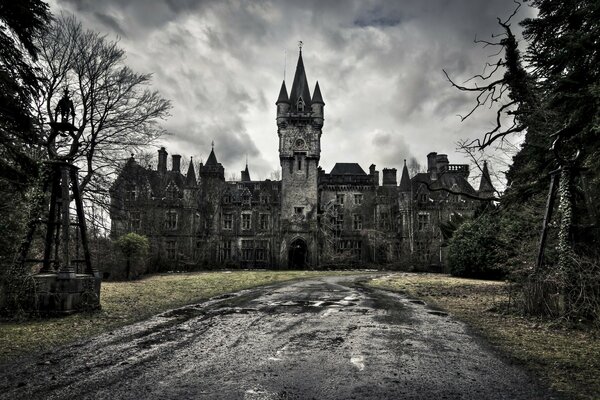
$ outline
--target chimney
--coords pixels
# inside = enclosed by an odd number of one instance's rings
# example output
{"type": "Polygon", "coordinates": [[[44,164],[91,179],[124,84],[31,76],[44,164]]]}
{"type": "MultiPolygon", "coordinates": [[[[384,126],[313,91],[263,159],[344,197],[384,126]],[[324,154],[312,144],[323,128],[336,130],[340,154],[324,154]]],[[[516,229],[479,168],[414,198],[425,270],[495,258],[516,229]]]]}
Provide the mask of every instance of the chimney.
{"type": "Polygon", "coordinates": [[[438,154],[436,157],[436,166],[437,170],[441,173],[446,172],[449,164],[448,157],[446,154],[438,154]]]}
{"type": "Polygon", "coordinates": [[[180,172],[180,167],[181,155],[172,155],[172,171],[175,172],[180,172]]]}
{"type": "Polygon", "coordinates": [[[376,170],[376,166],[375,164],[371,164],[369,168],[369,175],[372,177],[373,185],[378,186],[379,186],[379,171],[376,170]]]}
{"type": "Polygon", "coordinates": [[[166,147],[161,147],[158,151],[158,172],[161,173],[166,173],[167,169],[167,156],[168,154],[165,148],[166,147]]]}
{"type": "Polygon", "coordinates": [[[437,180],[437,166],[436,162],[437,154],[436,152],[432,152],[427,155],[427,171],[430,175],[430,179],[433,180],[437,180]]]}
{"type": "Polygon", "coordinates": [[[397,169],[393,168],[389,169],[384,167],[383,172],[383,186],[397,186],[397,169]]]}

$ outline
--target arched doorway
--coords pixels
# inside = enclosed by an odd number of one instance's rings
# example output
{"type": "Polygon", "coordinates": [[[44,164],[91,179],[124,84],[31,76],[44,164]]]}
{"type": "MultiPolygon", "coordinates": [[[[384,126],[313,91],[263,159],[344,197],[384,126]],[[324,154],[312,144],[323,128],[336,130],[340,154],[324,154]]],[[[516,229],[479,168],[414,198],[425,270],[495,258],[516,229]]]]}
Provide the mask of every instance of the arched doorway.
{"type": "Polygon", "coordinates": [[[307,247],[306,243],[303,239],[299,238],[290,243],[289,250],[288,264],[289,268],[304,268],[306,265],[307,251],[307,247]]]}

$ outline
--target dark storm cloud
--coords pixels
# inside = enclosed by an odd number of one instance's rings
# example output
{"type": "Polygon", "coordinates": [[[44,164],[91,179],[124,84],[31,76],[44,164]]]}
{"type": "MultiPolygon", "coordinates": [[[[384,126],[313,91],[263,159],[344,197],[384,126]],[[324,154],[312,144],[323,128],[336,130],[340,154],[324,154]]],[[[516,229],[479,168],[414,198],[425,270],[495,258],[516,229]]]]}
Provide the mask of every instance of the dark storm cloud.
{"type": "Polygon", "coordinates": [[[297,57],[297,40],[303,40],[305,45],[303,54],[311,91],[318,79],[326,104],[321,163],[327,171],[340,159],[359,162],[364,168],[371,164],[401,168],[403,158],[415,157],[421,162],[429,150],[450,154],[451,162],[460,160],[452,153],[458,139],[477,136],[488,125],[493,115],[485,112],[461,124],[455,115],[468,113],[473,98],[452,88],[442,73],[443,68],[460,82],[480,71],[490,52],[474,45],[472,39],[500,31],[495,18],[508,16],[515,6],[511,0],[433,0],[379,1],[375,0],[335,1],[307,0],[303,2],[266,0],[257,1],[143,0],[55,0],[54,11],[64,9],[75,13],[88,27],[121,36],[121,44],[127,51],[129,64],[138,71],[154,73],[153,85],[174,102],[173,117],[164,125],[172,134],[163,140],[172,151],[206,158],[213,139],[218,159],[224,163],[228,174],[242,169],[247,153],[253,177],[265,177],[279,165],[274,105],[284,73],[284,49],[287,53],[286,79],[289,91],[297,57]]]}

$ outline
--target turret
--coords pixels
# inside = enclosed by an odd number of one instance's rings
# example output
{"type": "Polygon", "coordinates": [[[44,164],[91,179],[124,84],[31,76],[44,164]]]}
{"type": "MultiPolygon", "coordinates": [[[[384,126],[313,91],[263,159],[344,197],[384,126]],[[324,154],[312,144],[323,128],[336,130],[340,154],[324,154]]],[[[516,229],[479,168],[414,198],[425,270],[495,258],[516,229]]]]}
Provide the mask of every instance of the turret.
{"type": "Polygon", "coordinates": [[[194,167],[193,164],[193,157],[192,159],[191,157],[186,176],[186,186],[193,187],[197,186],[197,180],[194,167]]]}
{"type": "Polygon", "coordinates": [[[323,126],[324,114],[324,106],[325,104],[322,97],[318,81],[317,80],[316,84],[312,99],[312,111],[313,123],[321,127],[323,126]]]}
{"type": "Polygon", "coordinates": [[[484,163],[482,170],[482,174],[478,192],[478,196],[485,198],[490,198],[494,197],[495,190],[492,184],[486,160],[484,163]]]}
{"type": "Polygon", "coordinates": [[[290,103],[285,82],[283,80],[278,98],[276,102],[277,110],[277,125],[279,126],[285,124],[288,115],[290,111],[290,103]]]}

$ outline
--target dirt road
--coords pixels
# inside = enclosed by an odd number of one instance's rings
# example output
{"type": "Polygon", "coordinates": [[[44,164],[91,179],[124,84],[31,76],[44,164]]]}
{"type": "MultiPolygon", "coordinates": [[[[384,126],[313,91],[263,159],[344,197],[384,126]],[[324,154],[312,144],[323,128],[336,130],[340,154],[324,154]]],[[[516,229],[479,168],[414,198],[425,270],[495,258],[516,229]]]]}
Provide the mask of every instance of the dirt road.
{"type": "Polygon", "coordinates": [[[556,399],[519,367],[511,365],[452,317],[428,308],[424,303],[395,294],[362,287],[358,277],[336,277],[307,280],[241,292],[164,313],[150,319],[66,348],[12,365],[0,366],[0,398],[13,399],[302,399],[556,399]]]}

